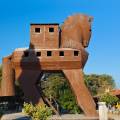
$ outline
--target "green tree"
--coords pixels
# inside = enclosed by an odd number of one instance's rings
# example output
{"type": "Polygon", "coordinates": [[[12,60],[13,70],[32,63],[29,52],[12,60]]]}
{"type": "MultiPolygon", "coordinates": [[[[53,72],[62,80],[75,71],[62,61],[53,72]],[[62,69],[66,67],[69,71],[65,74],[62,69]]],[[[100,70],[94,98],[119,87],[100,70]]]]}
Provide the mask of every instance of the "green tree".
{"type": "Polygon", "coordinates": [[[106,93],[100,96],[100,101],[102,102],[106,102],[107,105],[116,105],[119,100],[119,98],[108,93],[106,93]]]}
{"type": "MultiPolygon", "coordinates": [[[[60,73],[56,74],[51,74],[51,73],[46,76],[48,77],[45,77],[45,82],[42,83],[42,85],[43,85],[45,89],[43,90],[45,94],[48,98],[50,98],[54,99],[58,101],[61,107],[71,112],[72,113],[80,112],[78,111],[80,110],[76,103],[76,100],[74,95],[71,89],[69,84],[65,78],[64,75],[60,73]]],[[[115,86],[114,80],[113,80],[112,76],[104,74],[102,75],[93,74],[89,75],[86,75],[84,76],[85,82],[88,88],[92,94],[92,95],[96,95],[103,94],[105,92],[106,88],[109,88],[110,90],[114,88],[115,86]]]]}
{"type": "Polygon", "coordinates": [[[71,113],[79,113],[80,111],[80,110],[76,102],[75,96],[74,95],[69,85],[69,84],[62,73],[58,73],[54,74],[54,73],[52,74],[48,74],[50,75],[46,77],[48,78],[44,78],[46,79],[45,82],[42,83],[42,85],[44,89],[43,91],[45,95],[46,96],[51,99],[51,98],[56,100],[59,104],[61,107],[62,108],[70,112],[71,113]]]}
{"type": "Polygon", "coordinates": [[[59,96],[60,87],[64,85],[65,79],[62,75],[63,74],[58,73],[56,74],[52,73],[50,74],[45,78],[44,82],[41,83],[43,84],[41,84],[43,88],[46,88],[44,89],[43,90],[43,91],[45,95],[46,96],[50,98],[57,99],[59,96]]]}
{"type": "Polygon", "coordinates": [[[58,101],[62,107],[63,108],[67,110],[71,113],[80,113],[81,111],[76,102],[76,99],[67,81],[66,82],[65,80],[64,85],[61,86],[59,92],[59,96],[58,101]]]}
{"type": "Polygon", "coordinates": [[[113,90],[111,89],[115,88],[115,83],[112,77],[112,76],[104,74],[100,75],[94,74],[90,74],[92,75],[86,75],[84,76],[85,80],[85,82],[89,90],[91,91],[92,95],[104,94],[102,93],[104,93],[106,89],[113,90]]]}

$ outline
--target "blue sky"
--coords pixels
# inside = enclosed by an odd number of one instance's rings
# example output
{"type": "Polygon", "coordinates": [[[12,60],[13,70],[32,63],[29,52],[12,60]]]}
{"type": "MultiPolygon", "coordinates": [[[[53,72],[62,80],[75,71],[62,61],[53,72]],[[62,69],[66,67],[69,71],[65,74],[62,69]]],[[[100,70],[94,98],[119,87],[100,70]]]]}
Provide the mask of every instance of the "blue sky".
{"type": "Polygon", "coordinates": [[[30,23],[46,23],[53,22],[62,24],[66,17],[73,14],[78,13],[82,13],[90,15],[94,17],[92,28],[93,33],[89,47],[87,49],[90,53],[88,62],[87,63],[84,70],[86,74],[95,73],[100,74],[104,74],[104,73],[112,75],[116,82],[118,88],[119,87],[120,89],[120,0],[18,0],[0,0],[0,62],[1,64],[2,57],[7,55],[11,53],[16,48],[21,47],[25,47],[29,45],[30,35],[29,33],[30,23]]]}

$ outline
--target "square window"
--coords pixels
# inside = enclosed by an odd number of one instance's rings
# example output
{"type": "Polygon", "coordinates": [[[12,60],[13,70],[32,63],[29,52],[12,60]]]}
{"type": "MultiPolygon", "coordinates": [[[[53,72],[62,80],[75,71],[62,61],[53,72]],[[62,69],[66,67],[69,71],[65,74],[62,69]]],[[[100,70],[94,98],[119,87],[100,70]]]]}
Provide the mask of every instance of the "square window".
{"type": "Polygon", "coordinates": [[[74,51],[74,56],[78,56],[79,55],[79,51],[74,51]]]}
{"type": "Polygon", "coordinates": [[[35,28],[35,33],[40,33],[40,28],[35,28]]]}
{"type": "Polygon", "coordinates": [[[64,56],[64,51],[60,51],[59,54],[59,56],[64,56]]]}
{"type": "Polygon", "coordinates": [[[54,28],[52,27],[50,27],[49,30],[49,32],[54,32],[54,28]]]}
{"type": "Polygon", "coordinates": [[[52,56],[52,51],[47,51],[47,56],[52,56]]]}
{"type": "Polygon", "coordinates": [[[28,51],[24,51],[24,57],[28,57],[29,56],[29,52],[28,51]]]}
{"type": "Polygon", "coordinates": [[[41,56],[41,52],[37,52],[36,55],[36,56],[40,57],[41,56]]]}

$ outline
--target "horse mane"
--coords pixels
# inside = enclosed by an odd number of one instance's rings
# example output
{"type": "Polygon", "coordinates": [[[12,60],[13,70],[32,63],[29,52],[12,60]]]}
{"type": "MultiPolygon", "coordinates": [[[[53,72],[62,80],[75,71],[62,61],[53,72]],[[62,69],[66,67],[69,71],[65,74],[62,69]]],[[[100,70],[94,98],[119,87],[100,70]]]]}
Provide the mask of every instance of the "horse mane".
{"type": "Polygon", "coordinates": [[[89,16],[82,14],[74,14],[74,15],[67,17],[67,18],[64,22],[61,27],[61,29],[63,29],[67,26],[72,25],[78,22],[78,20],[79,18],[79,22],[82,24],[87,17],[89,22],[90,21],[91,23],[93,18],[90,16],[89,16]]]}

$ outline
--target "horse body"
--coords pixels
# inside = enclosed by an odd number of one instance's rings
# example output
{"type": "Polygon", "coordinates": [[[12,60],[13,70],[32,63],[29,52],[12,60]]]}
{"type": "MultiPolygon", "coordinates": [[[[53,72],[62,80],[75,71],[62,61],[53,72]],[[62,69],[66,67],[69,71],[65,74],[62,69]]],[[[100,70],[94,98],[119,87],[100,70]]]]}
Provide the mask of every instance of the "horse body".
{"type": "MultiPolygon", "coordinates": [[[[91,95],[90,94],[84,83],[84,79],[83,68],[87,60],[88,56],[88,54],[84,48],[88,46],[91,35],[91,25],[92,17],[86,16],[87,15],[77,14],[79,15],[74,15],[68,18],[64,23],[61,28],[61,32],[59,40],[58,26],[56,27],[56,33],[55,31],[52,27],[52,33],[47,31],[43,31],[45,33],[35,33],[34,29],[32,27],[32,32],[35,37],[32,42],[34,42],[35,44],[30,48],[32,49],[21,48],[23,49],[16,49],[10,56],[6,57],[3,58],[3,72],[1,85],[2,93],[0,93],[3,96],[11,96],[15,95],[14,83],[16,79],[17,80],[18,80],[22,89],[24,93],[25,99],[25,101],[29,102],[32,101],[32,103],[37,104],[41,103],[43,105],[44,101],[42,97],[42,91],[38,91],[38,87],[37,84],[38,80],[41,80],[42,75],[44,71],[62,71],[69,82],[72,89],[76,97],[77,102],[80,107],[81,107],[85,114],[85,115],[93,117],[94,116],[98,116],[97,112],[96,111],[94,102],[91,95]],[[48,49],[49,45],[52,43],[47,41],[52,39],[51,38],[56,40],[51,42],[54,43],[55,42],[60,44],[60,49],[57,45],[56,49],[53,49],[53,47],[48,49]],[[35,48],[34,45],[39,44],[40,49],[35,49],[35,48]],[[36,39],[38,35],[38,42],[37,44],[36,39]],[[46,47],[47,48],[42,49],[40,48],[42,47],[46,47]],[[44,39],[48,43],[44,44],[45,43],[44,39]],[[64,54],[60,55],[61,51],[64,54]],[[53,36],[55,32],[56,36],[53,36]],[[77,52],[77,55],[75,55],[75,52],[77,52]],[[43,46],[47,44],[48,46],[43,46]],[[41,39],[41,43],[39,42],[41,39]],[[50,53],[48,56],[48,52],[50,53]]],[[[41,25],[41,30],[43,29],[45,30],[45,26],[41,25]]],[[[40,25],[38,25],[39,29],[40,25]]]]}

